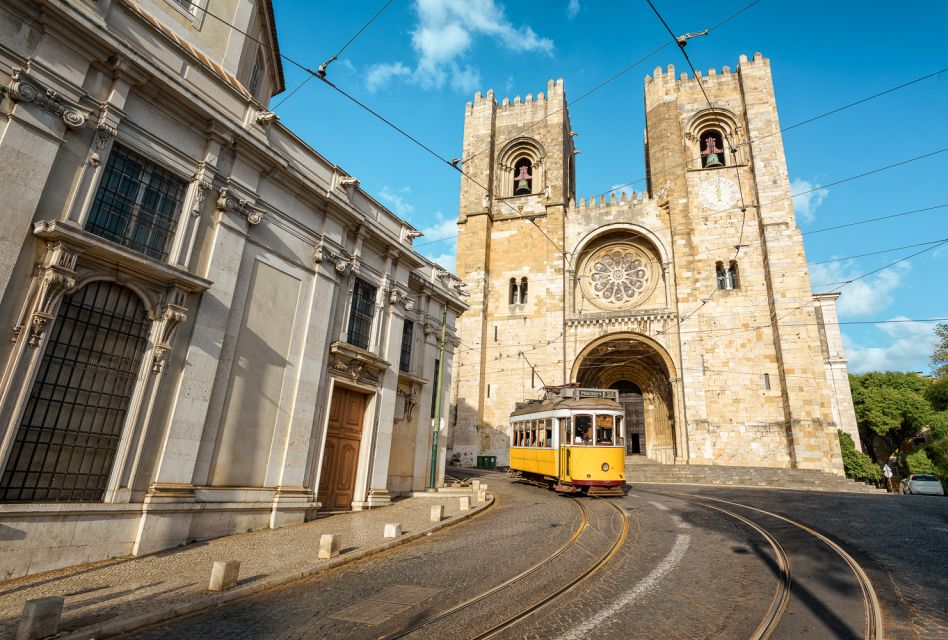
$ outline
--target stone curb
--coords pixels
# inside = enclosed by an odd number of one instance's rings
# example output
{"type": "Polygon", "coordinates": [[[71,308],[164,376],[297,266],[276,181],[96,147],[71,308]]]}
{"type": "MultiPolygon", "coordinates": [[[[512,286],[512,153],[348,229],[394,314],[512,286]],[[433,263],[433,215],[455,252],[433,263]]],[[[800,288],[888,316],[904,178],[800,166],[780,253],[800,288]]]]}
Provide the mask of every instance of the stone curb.
{"type": "Polygon", "coordinates": [[[807,492],[830,493],[839,493],[855,495],[898,495],[894,493],[889,493],[882,489],[878,489],[871,491],[850,491],[842,489],[807,487],[768,486],[754,485],[732,484],[689,482],[649,481],[627,481],[627,485],[632,489],[636,485],[655,485],[672,486],[676,485],[689,486],[695,486],[715,488],[734,488],[807,492]]]}
{"type": "Polygon", "coordinates": [[[462,512],[433,526],[383,543],[379,545],[358,550],[339,556],[303,570],[291,571],[272,575],[243,586],[238,586],[223,592],[196,597],[189,601],[140,614],[121,617],[69,634],[56,636],[57,640],[96,640],[125,633],[147,626],[181,617],[204,609],[213,607],[279,586],[287,584],[381,552],[426,536],[434,532],[464,521],[482,512],[495,503],[495,496],[489,495],[486,503],[472,507],[470,512],[462,512]]]}

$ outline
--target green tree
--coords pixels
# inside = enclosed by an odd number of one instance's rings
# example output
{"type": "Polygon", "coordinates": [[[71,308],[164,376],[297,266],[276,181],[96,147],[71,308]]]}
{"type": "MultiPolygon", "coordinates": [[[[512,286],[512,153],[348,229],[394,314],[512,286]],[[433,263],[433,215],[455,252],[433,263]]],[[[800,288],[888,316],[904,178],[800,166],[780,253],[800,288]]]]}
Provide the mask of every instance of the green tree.
{"type": "Polygon", "coordinates": [[[906,475],[911,474],[935,474],[935,468],[931,460],[928,456],[925,448],[921,448],[913,452],[902,456],[902,464],[906,475]]]}
{"type": "Polygon", "coordinates": [[[838,430],[838,434],[845,473],[847,477],[859,480],[878,480],[883,476],[882,471],[878,465],[874,463],[870,456],[860,451],[856,450],[853,438],[847,433],[842,430],[838,430]]]}
{"type": "Polygon", "coordinates": [[[894,454],[909,453],[914,447],[913,438],[925,428],[940,420],[927,398],[927,392],[932,383],[930,379],[915,374],[900,372],[874,372],[861,375],[850,375],[850,381],[857,421],[862,438],[869,443],[878,462],[883,463],[894,454]]]}
{"type": "Polygon", "coordinates": [[[944,411],[948,410],[948,375],[947,375],[936,381],[927,389],[926,396],[935,411],[944,411]]]}
{"type": "Polygon", "coordinates": [[[931,357],[931,363],[934,368],[932,373],[936,377],[944,378],[948,377],[948,323],[941,323],[935,326],[935,333],[938,339],[935,349],[931,357]]]}

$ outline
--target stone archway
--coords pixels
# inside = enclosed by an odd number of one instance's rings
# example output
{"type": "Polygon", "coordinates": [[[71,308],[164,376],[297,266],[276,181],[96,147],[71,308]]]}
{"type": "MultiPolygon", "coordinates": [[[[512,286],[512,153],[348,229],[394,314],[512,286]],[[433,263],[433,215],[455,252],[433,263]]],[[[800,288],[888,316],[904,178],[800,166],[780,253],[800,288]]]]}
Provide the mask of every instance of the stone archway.
{"type": "Polygon", "coordinates": [[[630,395],[627,411],[628,434],[639,436],[639,452],[658,462],[672,464],[675,459],[674,389],[670,381],[673,377],[673,365],[665,352],[650,339],[633,334],[602,337],[586,347],[574,362],[572,379],[584,387],[617,389],[630,395]],[[641,417],[636,416],[635,393],[641,394],[641,417]]]}

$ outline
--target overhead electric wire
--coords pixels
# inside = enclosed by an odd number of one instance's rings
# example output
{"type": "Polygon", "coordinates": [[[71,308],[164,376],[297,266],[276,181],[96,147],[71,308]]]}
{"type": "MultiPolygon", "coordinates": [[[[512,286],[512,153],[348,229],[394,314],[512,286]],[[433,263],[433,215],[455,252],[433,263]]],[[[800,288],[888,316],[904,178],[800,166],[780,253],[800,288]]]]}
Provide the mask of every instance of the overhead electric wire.
{"type": "MultiPolygon", "coordinates": [[[[654,5],[651,0],[645,0],[670,35],[672,41],[675,42],[687,63],[712,114],[716,114],[719,110],[713,104],[695,67],[685,49],[686,40],[679,39],[654,5]]],[[[735,163],[736,180],[740,201],[740,209],[742,216],[739,236],[732,262],[736,262],[740,254],[743,240],[748,208],[744,196],[739,164],[735,163]]],[[[676,327],[681,325],[695,315],[710,302],[719,289],[716,285],[707,297],[703,299],[699,305],[689,313],[677,321],[676,327]]],[[[727,127],[719,126],[722,141],[731,152],[736,160],[736,148],[728,138],[727,127]]],[[[709,138],[708,154],[712,154],[713,139],[709,138]]],[[[758,202],[756,206],[759,215],[761,206],[758,202]]],[[[670,231],[677,225],[671,225],[670,231]]]]}
{"type": "MultiPolygon", "coordinates": [[[[339,58],[346,49],[369,27],[394,0],[388,0],[342,47],[324,64],[327,64],[339,58]]],[[[287,101],[314,77],[313,75],[307,75],[302,82],[297,85],[289,94],[281,99],[270,111],[274,111],[287,101]]]]}

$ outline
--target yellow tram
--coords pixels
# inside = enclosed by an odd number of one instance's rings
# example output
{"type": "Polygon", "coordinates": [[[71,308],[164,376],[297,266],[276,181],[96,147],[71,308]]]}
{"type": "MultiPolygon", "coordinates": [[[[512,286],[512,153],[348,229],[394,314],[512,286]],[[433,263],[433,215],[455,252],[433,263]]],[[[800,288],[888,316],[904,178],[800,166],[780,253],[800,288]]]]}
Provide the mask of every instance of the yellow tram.
{"type": "Polygon", "coordinates": [[[623,423],[624,410],[618,402],[618,391],[605,389],[590,389],[566,386],[547,388],[545,398],[517,403],[516,409],[510,416],[511,427],[510,468],[511,474],[547,484],[559,492],[584,493],[595,495],[623,495],[625,455],[623,423]]]}

